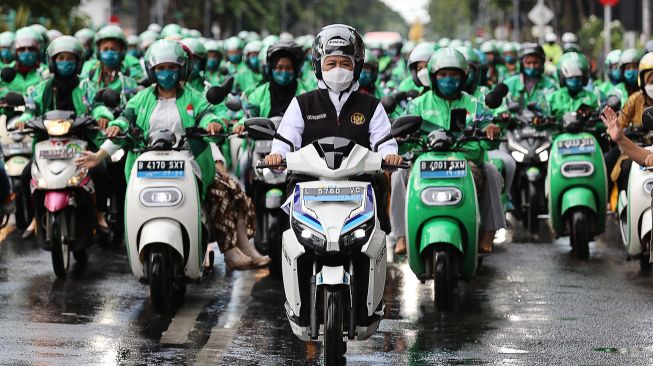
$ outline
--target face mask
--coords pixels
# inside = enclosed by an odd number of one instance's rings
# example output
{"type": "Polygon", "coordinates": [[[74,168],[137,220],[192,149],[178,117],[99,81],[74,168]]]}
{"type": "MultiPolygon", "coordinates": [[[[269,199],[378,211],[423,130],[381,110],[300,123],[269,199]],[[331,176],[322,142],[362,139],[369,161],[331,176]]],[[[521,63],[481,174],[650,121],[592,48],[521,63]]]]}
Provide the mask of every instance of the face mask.
{"type": "Polygon", "coordinates": [[[257,56],[252,56],[248,58],[248,62],[249,66],[253,69],[258,70],[259,64],[259,60],[257,56]]]}
{"type": "Polygon", "coordinates": [[[609,73],[609,77],[611,82],[614,84],[618,84],[621,80],[621,73],[620,69],[611,69],[609,73]]]}
{"type": "Polygon", "coordinates": [[[632,86],[636,85],[637,84],[638,70],[628,70],[624,71],[624,81],[628,84],[632,86]]]}
{"type": "Polygon", "coordinates": [[[648,97],[653,99],[653,85],[649,84],[647,85],[646,85],[644,89],[648,97]]]}
{"type": "Polygon", "coordinates": [[[372,73],[369,71],[363,70],[360,75],[359,80],[359,84],[364,87],[367,87],[371,85],[372,83],[372,73]]]}
{"type": "Polygon", "coordinates": [[[37,61],[38,57],[36,52],[32,51],[27,51],[19,54],[18,55],[18,62],[24,66],[27,67],[31,67],[35,65],[37,61]]]}
{"type": "Polygon", "coordinates": [[[131,56],[136,58],[140,58],[140,52],[136,49],[131,49],[127,51],[127,54],[131,56]]]}
{"type": "Polygon", "coordinates": [[[57,75],[63,76],[64,77],[68,77],[74,74],[74,73],[76,69],[76,62],[74,61],[56,61],[56,69],[57,75]]]}
{"type": "Polygon", "coordinates": [[[243,57],[239,54],[232,55],[234,54],[227,56],[229,61],[234,64],[238,64],[241,62],[242,58],[243,57]]]}
{"type": "Polygon", "coordinates": [[[427,68],[424,68],[418,72],[417,73],[417,77],[420,83],[425,87],[429,87],[430,85],[429,73],[427,68]]]}
{"type": "Polygon", "coordinates": [[[525,67],[524,69],[524,73],[527,77],[534,78],[539,76],[540,72],[541,71],[537,68],[529,67],[525,67]]]}
{"type": "Polygon", "coordinates": [[[504,56],[504,61],[508,64],[514,64],[516,62],[516,58],[514,56],[510,55],[511,56],[504,56]]]}
{"type": "Polygon", "coordinates": [[[211,70],[213,70],[217,69],[218,65],[218,60],[214,58],[210,58],[208,59],[207,60],[207,68],[211,70]]]}
{"type": "Polygon", "coordinates": [[[103,64],[110,68],[115,68],[120,65],[121,60],[120,53],[120,52],[112,50],[108,50],[100,52],[100,59],[103,64]]]}
{"type": "Polygon", "coordinates": [[[193,64],[191,72],[191,78],[196,78],[200,76],[200,63],[198,62],[193,62],[193,64]]]}
{"type": "Polygon", "coordinates": [[[165,90],[170,90],[176,87],[178,80],[178,70],[160,70],[155,72],[155,74],[158,86],[165,90]]]}
{"type": "Polygon", "coordinates": [[[294,79],[294,74],[290,72],[284,71],[273,71],[272,74],[274,80],[278,85],[283,86],[289,85],[294,79]]]}
{"type": "Polygon", "coordinates": [[[10,49],[6,48],[2,48],[4,49],[0,50],[0,58],[8,63],[12,61],[13,61],[13,55],[10,49]]]}
{"type": "Polygon", "coordinates": [[[353,71],[338,67],[322,73],[323,79],[328,88],[335,92],[341,92],[349,88],[353,80],[353,71]]]}
{"type": "Polygon", "coordinates": [[[583,88],[582,81],[580,78],[573,77],[575,78],[569,78],[565,79],[565,84],[569,91],[573,93],[577,93],[583,88]]]}
{"type": "Polygon", "coordinates": [[[458,90],[460,86],[460,78],[456,77],[445,77],[437,79],[437,84],[438,88],[442,95],[446,97],[454,95],[458,90]]]}

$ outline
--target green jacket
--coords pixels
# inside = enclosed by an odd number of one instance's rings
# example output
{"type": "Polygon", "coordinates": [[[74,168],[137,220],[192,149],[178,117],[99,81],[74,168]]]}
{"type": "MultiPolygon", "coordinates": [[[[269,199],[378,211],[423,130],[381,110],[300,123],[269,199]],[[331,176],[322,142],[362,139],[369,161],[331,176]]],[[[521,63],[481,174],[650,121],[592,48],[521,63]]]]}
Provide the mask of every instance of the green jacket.
{"type": "MultiPolygon", "coordinates": [[[[270,117],[269,114],[271,110],[270,82],[266,82],[254,90],[248,97],[247,101],[249,116],[252,117],[270,117]]],[[[295,96],[303,94],[306,92],[301,82],[298,81],[295,96]]],[[[240,125],[245,121],[244,117],[239,122],[240,125]]]]}
{"type": "Polygon", "coordinates": [[[599,99],[599,101],[603,104],[607,102],[608,97],[614,95],[618,96],[621,100],[621,106],[624,106],[628,98],[628,93],[623,83],[621,83],[614,85],[609,79],[597,84],[595,89],[595,93],[599,99]]]}
{"type": "MultiPolygon", "coordinates": [[[[429,91],[421,96],[411,101],[407,108],[409,115],[419,115],[424,119],[421,128],[424,135],[438,129],[451,130],[451,125],[450,114],[453,109],[463,109],[467,110],[467,125],[473,124],[476,117],[491,116],[483,104],[468,94],[463,91],[460,99],[450,100],[446,100],[438,96],[433,91],[429,91]]],[[[486,154],[486,150],[490,149],[490,145],[485,143],[471,142],[464,147],[469,151],[465,153],[468,159],[478,163],[482,163],[487,159],[486,154]]],[[[487,122],[477,127],[484,128],[487,124],[487,122]]]]}
{"type": "Polygon", "coordinates": [[[568,112],[576,112],[583,104],[591,107],[597,107],[597,96],[592,92],[585,89],[581,90],[576,96],[572,97],[566,87],[563,87],[553,93],[548,95],[547,100],[552,114],[557,120],[561,122],[563,115],[568,112]]]}
{"type": "MultiPolygon", "coordinates": [[[[28,97],[27,108],[25,112],[19,117],[19,121],[28,121],[43,115],[47,112],[54,109],[53,106],[56,105],[56,96],[53,92],[53,86],[52,88],[53,79],[51,78],[38,84],[33,91],[28,97]]],[[[110,110],[99,102],[95,102],[88,95],[95,95],[95,91],[91,90],[89,86],[81,83],[72,91],[73,103],[76,116],[89,115],[96,120],[102,118],[113,119],[113,115],[110,110]]],[[[104,134],[100,131],[94,133],[90,133],[89,136],[94,144],[98,147],[105,141],[101,138],[104,134]]],[[[36,137],[35,142],[43,140],[43,137],[36,137]]]]}
{"type": "Polygon", "coordinates": [[[408,75],[410,76],[406,77],[403,81],[402,80],[398,87],[398,91],[402,91],[417,90],[421,93],[423,91],[424,87],[418,86],[413,82],[412,76],[408,75]]]}
{"type": "Polygon", "coordinates": [[[544,110],[548,110],[548,106],[541,104],[546,104],[546,99],[548,95],[558,89],[558,83],[553,79],[544,75],[540,78],[530,92],[526,90],[523,81],[523,77],[521,73],[510,77],[503,81],[509,88],[509,95],[510,99],[519,103],[521,108],[525,108],[530,102],[536,102],[544,110]]]}
{"type": "Polygon", "coordinates": [[[246,95],[248,95],[256,89],[260,84],[262,80],[262,74],[255,72],[246,66],[245,68],[240,68],[235,77],[234,87],[238,90],[242,91],[246,95]]]}
{"type": "MultiPolygon", "coordinates": [[[[145,75],[138,59],[130,55],[125,55],[125,59],[124,57],[121,68],[121,73],[130,77],[137,81],[139,81],[143,79],[145,75]]],[[[81,78],[88,78],[91,70],[99,68],[101,63],[98,59],[92,58],[84,63],[80,75],[81,78]]]]}
{"type": "MultiPolygon", "coordinates": [[[[128,103],[120,117],[109,124],[111,126],[118,126],[123,131],[127,131],[130,126],[140,128],[144,137],[149,135],[150,118],[157,104],[156,84],[137,93],[128,103]]],[[[212,122],[221,123],[215,115],[213,109],[202,94],[185,85],[178,90],[176,102],[182,121],[183,128],[198,126],[205,128],[212,122]]],[[[208,188],[215,178],[215,167],[209,144],[200,140],[189,140],[189,146],[200,168],[202,176],[202,198],[204,198],[208,188]]],[[[132,168],[137,156],[134,152],[129,151],[126,162],[125,173],[128,181],[129,180],[132,168]]]]}
{"type": "Polygon", "coordinates": [[[0,80],[0,97],[10,91],[24,95],[28,95],[30,87],[36,86],[38,84],[42,81],[42,75],[38,69],[37,70],[33,70],[24,75],[17,72],[14,79],[9,83],[0,80]]]}
{"type": "Polygon", "coordinates": [[[204,76],[205,80],[211,84],[211,86],[217,86],[221,85],[224,80],[224,75],[221,74],[220,69],[219,67],[217,70],[212,72],[210,71],[206,71],[204,72],[204,76]]]}
{"type": "Polygon", "coordinates": [[[314,71],[313,66],[311,61],[305,61],[302,70],[301,79],[306,91],[310,91],[314,90],[318,88],[318,81],[314,71]]]}
{"type": "Polygon", "coordinates": [[[98,62],[89,72],[87,79],[83,80],[82,83],[88,83],[92,84],[93,89],[98,90],[107,87],[119,93],[121,97],[121,105],[124,106],[128,100],[138,92],[139,85],[135,79],[120,72],[117,77],[108,85],[103,85],[101,78],[101,70],[100,65],[98,62]]]}

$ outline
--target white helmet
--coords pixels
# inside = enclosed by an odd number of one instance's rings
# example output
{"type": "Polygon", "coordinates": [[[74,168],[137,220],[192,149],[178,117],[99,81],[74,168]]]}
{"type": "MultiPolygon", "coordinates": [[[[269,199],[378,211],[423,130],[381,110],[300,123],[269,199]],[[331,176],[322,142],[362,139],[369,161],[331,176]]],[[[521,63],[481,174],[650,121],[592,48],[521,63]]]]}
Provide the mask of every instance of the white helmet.
{"type": "Polygon", "coordinates": [[[562,35],[562,43],[577,43],[578,41],[577,37],[574,33],[568,32],[567,32],[562,35]]]}
{"type": "Polygon", "coordinates": [[[547,33],[545,36],[545,42],[550,43],[558,42],[557,41],[557,36],[555,33],[551,32],[552,33],[547,33]]]}

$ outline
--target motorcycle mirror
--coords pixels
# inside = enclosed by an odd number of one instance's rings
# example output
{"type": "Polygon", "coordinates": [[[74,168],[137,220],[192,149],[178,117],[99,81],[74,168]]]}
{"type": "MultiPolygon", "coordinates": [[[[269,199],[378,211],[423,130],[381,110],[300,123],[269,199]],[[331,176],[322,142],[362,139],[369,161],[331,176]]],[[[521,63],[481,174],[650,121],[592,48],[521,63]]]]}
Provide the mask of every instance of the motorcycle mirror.
{"type": "Polygon", "coordinates": [[[467,115],[467,109],[456,108],[458,109],[452,109],[450,113],[450,130],[453,132],[459,132],[464,130],[466,125],[467,115]]]}
{"type": "Polygon", "coordinates": [[[0,73],[0,77],[4,82],[9,83],[13,81],[16,75],[16,71],[15,68],[11,67],[6,67],[5,69],[4,67],[0,73]]]}
{"type": "Polygon", "coordinates": [[[398,137],[406,137],[418,131],[422,125],[423,119],[419,116],[414,116],[409,115],[405,116],[401,116],[394,121],[392,125],[390,134],[393,138],[398,137]]]}
{"type": "Polygon", "coordinates": [[[221,67],[220,69],[220,73],[225,76],[229,74],[229,72],[228,68],[224,67],[221,67]]]}
{"type": "Polygon", "coordinates": [[[407,91],[406,90],[405,96],[406,94],[406,98],[414,99],[415,98],[419,96],[419,91],[412,89],[407,91]]]}
{"type": "Polygon", "coordinates": [[[229,97],[231,98],[227,99],[226,106],[227,106],[229,110],[236,112],[241,110],[242,108],[242,102],[240,98],[234,97],[229,97]]]}
{"type": "Polygon", "coordinates": [[[648,107],[643,111],[642,118],[642,125],[643,129],[649,131],[653,130],[653,106],[649,107],[648,107]]]}
{"type": "Polygon", "coordinates": [[[250,118],[244,121],[245,128],[248,134],[248,137],[254,140],[271,140],[275,138],[276,132],[275,126],[273,122],[269,119],[265,118],[250,118]]]}
{"type": "Polygon", "coordinates": [[[228,95],[229,91],[228,89],[225,89],[221,86],[212,86],[214,87],[209,88],[206,93],[206,98],[209,103],[213,105],[217,105],[223,102],[228,95]]]}
{"type": "Polygon", "coordinates": [[[235,80],[235,79],[233,76],[228,78],[222,83],[221,87],[228,91],[230,91],[234,88],[233,87],[235,80]]]}
{"type": "Polygon", "coordinates": [[[508,111],[511,113],[518,113],[520,109],[520,106],[518,102],[512,101],[508,103],[508,111]]]}
{"type": "Polygon", "coordinates": [[[113,109],[117,108],[120,104],[120,94],[114,90],[109,88],[105,88],[107,89],[104,89],[100,97],[105,106],[111,109],[113,109]]]}
{"type": "Polygon", "coordinates": [[[607,100],[606,105],[614,111],[617,112],[621,110],[621,101],[619,97],[615,95],[611,95],[607,100]]]}
{"type": "Polygon", "coordinates": [[[13,92],[8,92],[5,96],[5,100],[8,105],[12,107],[17,107],[25,105],[25,101],[23,96],[20,94],[13,92]]]}
{"type": "Polygon", "coordinates": [[[396,100],[394,96],[390,95],[386,95],[381,99],[381,103],[387,115],[393,113],[396,107],[396,100]]]}

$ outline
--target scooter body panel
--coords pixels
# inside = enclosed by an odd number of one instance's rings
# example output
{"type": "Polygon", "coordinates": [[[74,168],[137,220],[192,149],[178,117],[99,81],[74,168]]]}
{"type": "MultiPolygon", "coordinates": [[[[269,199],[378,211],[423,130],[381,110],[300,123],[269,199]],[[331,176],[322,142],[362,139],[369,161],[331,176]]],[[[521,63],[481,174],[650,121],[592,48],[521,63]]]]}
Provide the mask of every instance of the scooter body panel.
{"type": "Polygon", "coordinates": [[[642,170],[639,164],[632,162],[629,176],[627,192],[620,192],[620,198],[626,196],[625,200],[620,199],[618,206],[620,210],[619,220],[622,231],[622,237],[626,250],[630,256],[640,255],[644,249],[644,244],[642,240],[651,230],[651,196],[650,189],[653,188],[653,172],[642,170]]]}
{"type": "Polygon", "coordinates": [[[181,254],[185,264],[184,270],[187,277],[194,280],[201,277],[203,267],[202,262],[204,257],[202,241],[202,226],[198,187],[192,166],[194,162],[192,155],[184,151],[150,151],[142,154],[137,158],[132,169],[126,195],[125,210],[125,235],[132,272],[139,277],[143,275],[143,265],[146,259],[141,254],[144,247],[152,244],[157,240],[169,240],[160,243],[172,246],[181,254]],[[183,170],[174,172],[173,176],[164,172],[160,174],[155,171],[139,171],[139,167],[145,169],[152,162],[161,166],[175,162],[184,162],[183,170]],[[171,198],[165,203],[152,203],[152,200],[168,199],[168,194],[176,199],[171,198]],[[157,225],[161,227],[162,232],[158,233],[157,225]],[[178,232],[174,233],[176,227],[178,232]]]}
{"type": "Polygon", "coordinates": [[[407,249],[410,267],[418,277],[426,272],[422,254],[426,248],[433,244],[450,244],[462,252],[463,256],[461,269],[466,276],[473,276],[476,270],[478,250],[478,235],[480,227],[480,216],[477,199],[477,194],[470,165],[466,164],[464,176],[448,177],[422,176],[422,165],[443,161],[467,161],[462,153],[449,152],[445,153],[435,152],[430,152],[421,155],[412,166],[408,183],[406,207],[407,249]],[[425,202],[425,195],[436,195],[440,192],[458,192],[460,196],[458,202],[452,202],[446,205],[433,205],[425,202]],[[446,225],[452,229],[456,226],[459,234],[447,233],[431,223],[446,225]]]}
{"type": "Polygon", "coordinates": [[[73,177],[81,174],[85,175],[85,170],[78,167],[73,160],[87,148],[87,141],[68,138],[52,138],[36,143],[35,150],[35,164],[32,164],[32,179],[36,181],[36,186],[40,189],[46,189],[51,190],[64,189],[70,186],[70,181],[73,177]]]}
{"type": "Polygon", "coordinates": [[[593,235],[598,235],[604,232],[607,200],[607,180],[605,164],[602,152],[598,142],[592,134],[584,132],[578,133],[562,133],[554,138],[552,145],[546,180],[546,190],[551,225],[558,236],[567,235],[564,213],[571,207],[584,206],[594,211],[597,219],[593,226],[594,230],[593,235]],[[565,197],[573,199],[575,203],[565,202],[565,197]],[[589,197],[594,199],[585,202],[589,197]],[[584,188],[579,190],[571,188],[584,188]],[[589,194],[580,192],[589,192],[589,194]]]}

